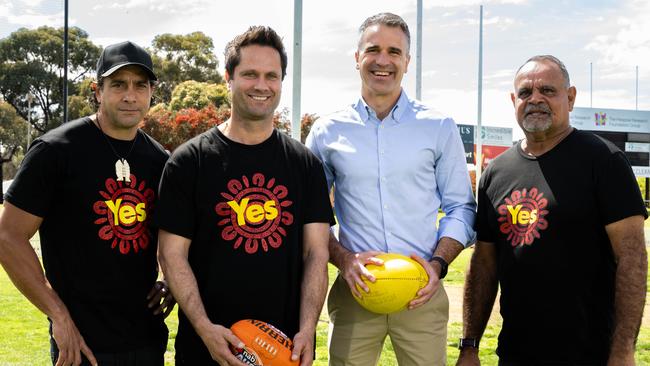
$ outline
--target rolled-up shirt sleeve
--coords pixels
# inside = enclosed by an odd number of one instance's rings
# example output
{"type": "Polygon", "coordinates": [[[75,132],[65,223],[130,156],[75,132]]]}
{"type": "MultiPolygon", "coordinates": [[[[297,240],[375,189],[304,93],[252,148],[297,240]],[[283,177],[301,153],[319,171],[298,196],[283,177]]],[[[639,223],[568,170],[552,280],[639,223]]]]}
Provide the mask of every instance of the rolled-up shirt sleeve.
{"type": "Polygon", "coordinates": [[[436,180],[441,200],[441,208],[445,215],[439,222],[438,235],[438,240],[443,237],[448,237],[458,241],[466,247],[472,244],[476,238],[474,227],[476,204],[473,194],[466,164],[464,148],[456,125],[452,119],[446,119],[443,123],[446,132],[440,136],[447,143],[440,143],[441,153],[436,162],[436,180]]]}

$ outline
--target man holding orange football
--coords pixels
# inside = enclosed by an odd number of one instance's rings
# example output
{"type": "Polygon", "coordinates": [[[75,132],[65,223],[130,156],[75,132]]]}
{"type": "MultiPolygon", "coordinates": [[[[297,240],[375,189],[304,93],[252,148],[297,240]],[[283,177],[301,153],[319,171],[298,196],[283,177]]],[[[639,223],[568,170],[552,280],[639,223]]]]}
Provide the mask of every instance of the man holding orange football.
{"type": "Polygon", "coordinates": [[[331,262],[339,268],[340,273],[329,294],[328,309],[333,327],[330,336],[330,365],[375,365],[378,359],[386,336],[390,336],[399,363],[409,365],[445,365],[448,312],[448,299],[440,280],[446,275],[447,266],[474,237],[473,228],[475,205],[465,161],[464,149],[454,121],[441,115],[418,101],[410,99],[401,87],[401,81],[410,61],[409,47],[410,35],[407,25],[401,17],[386,12],[369,18],[360,26],[360,37],[355,58],[362,82],[361,96],[357,102],[344,110],[316,121],[305,144],[323,161],[329,186],[335,185],[335,208],[340,229],[338,240],[331,234],[329,246],[331,262]],[[383,263],[376,256],[384,251],[410,256],[423,266],[430,279],[409,304],[407,310],[385,315],[373,313],[362,308],[352,297],[369,293],[364,280],[376,280],[364,265],[383,263]],[[446,214],[436,228],[439,207],[446,214]]]}
{"type": "MultiPolygon", "coordinates": [[[[244,343],[229,328],[239,320],[252,319],[273,325],[293,340],[292,360],[306,366],[313,363],[316,324],[327,292],[328,230],[333,218],[322,165],[314,155],[299,142],[273,128],[274,112],[280,100],[282,81],[286,73],[287,57],[280,37],[269,27],[256,26],[236,37],[226,46],[225,74],[232,100],[231,117],[224,123],[194,138],[176,149],[164,169],[156,220],[160,228],[160,262],[171,289],[180,306],[178,334],[176,340],[176,365],[244,365],[231,353],[230,346],[242,349],[244,343]]],[[[274,364],[289,365],[289,357],[281,363],[275,358],[274,364]]],[[[273,331],[272,339],[278,339],[278,332],[273,331]]]]}

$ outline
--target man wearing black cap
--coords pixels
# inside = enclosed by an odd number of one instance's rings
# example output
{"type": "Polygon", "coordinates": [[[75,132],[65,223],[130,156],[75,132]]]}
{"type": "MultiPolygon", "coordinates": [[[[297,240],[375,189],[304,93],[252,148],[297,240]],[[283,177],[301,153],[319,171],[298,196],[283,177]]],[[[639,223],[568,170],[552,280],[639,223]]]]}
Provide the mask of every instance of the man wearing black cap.
{"type": "Polygon", "coordinates": [[[162,146],[139,129],[138,125],[149,109],[155,79],[150,54],[134,43],[124,42],[106,47],[97,63],[97,83],[93,85],[98,109],[95,115],[69,122],[41,136],[30,147],[13,183],[5,196],[4,210],[0,214],[0,262],[18,289],[49,318],[50,324],[52,362],[56,365],[162,365],[167,339],[167,330],[163,320],[174,304],[164,282],[157,280],[157,233],[148,226],[157,197],[156,190],[167,154],[162,146]],[[40,236],[44,273],[29,240],[38,229],[40,236]]]}

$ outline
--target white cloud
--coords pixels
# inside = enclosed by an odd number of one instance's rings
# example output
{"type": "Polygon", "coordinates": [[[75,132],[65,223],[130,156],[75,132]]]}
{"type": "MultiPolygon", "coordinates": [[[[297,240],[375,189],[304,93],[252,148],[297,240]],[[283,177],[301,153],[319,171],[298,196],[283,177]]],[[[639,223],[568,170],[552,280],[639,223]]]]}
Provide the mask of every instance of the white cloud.
{"type": "Polygon", "coordinates": [[[9,23],[18,25],[20,27],[33,28],[37,28],[41,26],[61,27],[63,23],[63,14],[39,15],[31,15],[27,14],[21,15],[11,15],[7,17],[9,23]]]}
{"type": "Polygon", "coordinates": [[[13,7],[13,4],[7,0],[0,0],[0,17],[6,17],[10,15],[12,11],[13,7]]]}
{"type": "MultiPolygon", "coordinates": [[[[650,58],[650,23],[648,19],[650,16],[650,2],[646,1],[631,0],[622,10],[623,14],[614,19],[609,18],[608,22],[615,22],[618,29],[615,34],[597,34],[585,47],[586,50],[594,51],[602,57],[598,61],[610,67],[628,68],[630,69],[635,65],[643,64],[647,65],[647,62],[650,58]]],[[[650,75],[650,71],[647,66],[640,68],[640,73],[645,76],[650,75]]]]}
{"type": "MultiPolygon", "coordinates": [[[[601,90],[597,89],[593,91],[593,106],[614,109],[622,109],[635,110],[635,97],[633,89],[618,89],[609,88],[601,90]]],[[[590,107],[590,96],[589,91],[586,91],[582,94],[578,94],[576,101],[576,107],[590,107]]],[[[650,103],[648,100],[648,95],[640,94],[639,97],[639,110],[650,110],[650,103]]]]}
{"type": "MultiPolygon", "coordinates": [[[[423,99],[461,122],[475,124],[478,29],[478,5],[484,4],[484,83],[483,120],[486,125],[509,127],[518,132],[509,97],[515,69],[532,54],[553,53],[566,63],[579,90],[578,103],[589,104],[589,62],[594,61],[594,104],[607,108],[634,108],[634,65],[640,64],[640,108],[650,109],[650,87],[646,78],[650,76],[648,47],[650,34],[650,0],[627,0],[619,2],[568,2],[560,9],[539,1],[509,0],[426,0],[424,4],[423,99]]],[[[94,43],[103,46],[127,39],[148,47],[155,35],[165,33],[180,34],[201,31],[213,39],[221,70],[223,66],[222,50],[226,42],[253,24],[269,24],[283,37],[289,56],[289,73],[284,83],[282,106],[291,106],[293,35],[293,0],[258,0],[223,2],[204,0],[111,0],[104,1],[70,0],[70,22],[87,31],[94,43]]],[[[360,82],[353,58],[358,36],[357,28],[367,16],[386,11],[402,15],[411,28],[413,47],[415,43],[416,0],[330,0],[303,2],[302,111],[322,115],[354,102],[359,94],[360,82]]],[[[0,38],[21,26],[36,27],[45,24],[62,25],[62,17],[54,19],[24,5],[23,0],[0,0],[0,38]],[[5,26],[10,15],[14,18],[9,27],[5,26]]],[[[415,96],[415,49],[403,86],[410,96],[415,96]]],[[[43,9],[55,1],[25,0],[43,9]]]]}
{"type": "Polygon", "coordinates": [[[520,5],[525,4],[529,2],[529,0],[435,0],[426,2],[426,9],[437,7],[448,8],[462,7],[493,4],[496,5],[520,5]]]}
{"type": "Polygon", "coordinates": [[[514,75],[515,71],[510,69],[503,69],[499,70],[496,70],[488,75],[484,75],[483,78],[486,80],[507,78],[510,83],[514,77],[514,75]]]}
{"type": "Polygon", "coordinates": [[[43,3],[43,0],[21,0],[24,6],[31,7],[36,7],[43,3]]]}
{"type": "Polygon", "coordinates": [[[4,23],[0,28],[3,31],[9,33],[16,30],[21,27],[32,28],[36,28],[44,25],[58,27],[63,24],[63,5],[59,5],[48,3],[44,3],[43,0],[21,0],[17,3],[10,0],[0,0],[0,19],[4,18],[0,23],[4,23]]]}
{"type": "Polygon", "coordinates": [[[422,77],[425,78],[433,77],[439,72],[435,70],[427,70],[429,71],[425,71],[422,73],[422,77]]]}
{"type": "Polygon", "coordinates": [[[174,1],[148,0],[130,0],[127,2],[117,2],[94,5],[93,10],[109,9],[125,11],[132,11],[140,9],[170,14],[179,13],[193,13],[202,11],[210,6],[210,2],[206,0],[186,0],[178,2],[174,1]]]}
{"type": "MultiPolygon", "coordinates": [[[[513,26],[522,24],[521,22],[515,19],[510,17],[501,16],[485,17],[484,15],[483,23],[484,27],[495,27],[502,31],[507,30],[513,26]]],[[[473,17],[463,18],[455,20],[445,24],[440,24],[441,27],[468,27],[466,26],[478,27],[480,20],[477,15],[473,17]]]]}

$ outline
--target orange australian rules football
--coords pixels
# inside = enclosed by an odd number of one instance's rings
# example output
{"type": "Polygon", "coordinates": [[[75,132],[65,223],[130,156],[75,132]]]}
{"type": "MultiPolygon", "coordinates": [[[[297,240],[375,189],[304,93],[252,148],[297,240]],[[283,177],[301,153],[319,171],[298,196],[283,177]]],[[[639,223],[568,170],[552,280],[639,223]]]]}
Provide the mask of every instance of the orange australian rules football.
{"type": "Polygon", "coordinates": [[[245,347],[241,349],[231,346],[231,350],[236,357],[246,365],[255,366],[297,366],[299,361],[291,362],[291,356],[293,345],[292,340],[281,331],[268,323],[257,320],[248,319],[238,321],[231,326],[231,331],[244,343],[245,347]]]}

